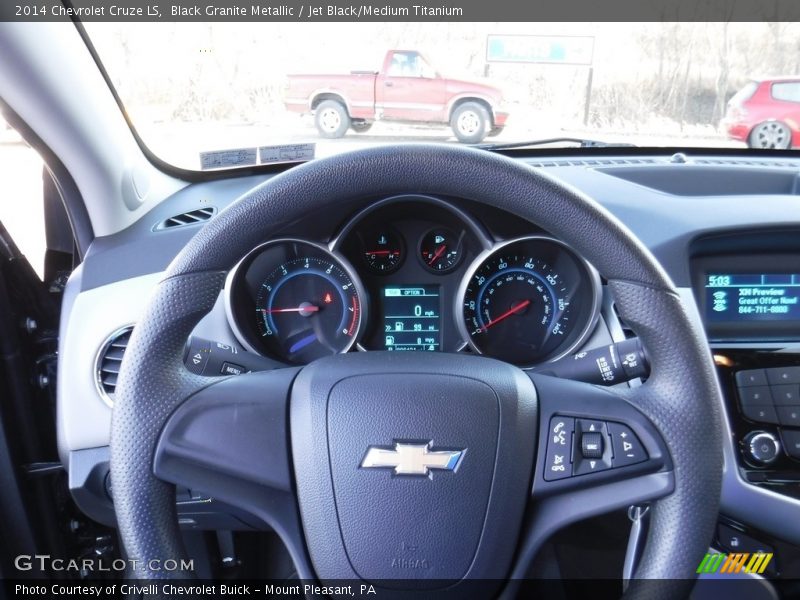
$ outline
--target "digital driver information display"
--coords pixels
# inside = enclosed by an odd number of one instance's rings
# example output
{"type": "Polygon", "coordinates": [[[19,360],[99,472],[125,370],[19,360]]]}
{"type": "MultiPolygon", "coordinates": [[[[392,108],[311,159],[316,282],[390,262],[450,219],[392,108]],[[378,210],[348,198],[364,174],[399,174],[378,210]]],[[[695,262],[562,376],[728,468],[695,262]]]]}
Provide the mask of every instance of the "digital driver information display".
{"type": "Polygon", "coordinates": [[[712,321],[741,322],[771,320],[800,321],[800,274],[707,274],[706,279],[706,318],[712,321]]]}
{"type": "Polygon", "coordinates": [[[438,285],[411,285],[407,286],[390,286],[383,288],[384,342],[385,349],[391,351],[438,351],[440,347],[440,289],[438,285]]]}

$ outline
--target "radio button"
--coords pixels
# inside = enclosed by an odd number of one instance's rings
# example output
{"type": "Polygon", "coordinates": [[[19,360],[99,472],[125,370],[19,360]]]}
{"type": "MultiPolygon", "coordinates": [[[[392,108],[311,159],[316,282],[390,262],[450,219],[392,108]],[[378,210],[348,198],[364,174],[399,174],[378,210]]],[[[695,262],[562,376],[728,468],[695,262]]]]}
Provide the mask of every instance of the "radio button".
{"type": "Polygon", "coordinates": [[[783,406],[792,405],[800,405],[800,385],[775,385],[771,386],[771,391],[774,404],[783,406]]]}
{"type": "Polygon", "coordinates": [[[779,423],[784,426],[795,427],[800,427],[800,405],[795,406],[780,406],[776,407],[779,423]]]}
{"type": "Polygon", "coordinates": [[[772,368],[766,369],[767,380],[771,385],[792,384],[800,384],[800,366],[788,367],[772,368]]]}
{"type": "Polygon", "coordinates": [[[756,406],[773,405],[773,400],[772,395],[769,387],[765,386],[753,386],[751,387],[745,387],[738,390],[740,401],[742,406],[756,406]]]}
{"type": "Polygon", "coordinates": [[[745,405],[743,404],[741,408],[743,415],[750,420],[761,423],[778,424],[779,420],[774,407],[770,405],[745,405]]]}
{"type": "Polygon", "coordinates": [[[751,370],[738,371],[735,375],[735,379],[738,387],[763,386],[769,385],[768,384],[766,373],[764,369],[755,369],[751,370]]]}
{"type": "Polygon", "coordinates": [[[793,458],[800,459],[800,431],[782,429],[781,434],[785,450],[793,458]]]}

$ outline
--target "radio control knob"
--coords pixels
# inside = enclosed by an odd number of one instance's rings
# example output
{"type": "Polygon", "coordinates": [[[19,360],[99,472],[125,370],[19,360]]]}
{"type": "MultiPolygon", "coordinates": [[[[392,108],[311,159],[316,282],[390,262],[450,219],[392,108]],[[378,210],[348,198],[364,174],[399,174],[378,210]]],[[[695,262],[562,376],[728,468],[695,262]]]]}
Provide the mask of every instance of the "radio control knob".
{"type": "Polygon", "coordinates": [[[748,461],[757,466],[762,466],[770,464],[778,458],[780,450],[780,445],[778,439],[772,433],[761,431],[757,431],[749,434],[743,439],[745,455],[748,461]]]}

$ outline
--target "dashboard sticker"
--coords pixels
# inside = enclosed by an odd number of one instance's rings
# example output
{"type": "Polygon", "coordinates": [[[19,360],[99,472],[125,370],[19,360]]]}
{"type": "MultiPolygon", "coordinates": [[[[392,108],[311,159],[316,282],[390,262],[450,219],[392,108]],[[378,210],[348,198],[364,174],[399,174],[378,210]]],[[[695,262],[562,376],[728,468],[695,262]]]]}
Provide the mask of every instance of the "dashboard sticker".
{"type": "Polygon", "coordinates": [[[201,152],[200,156],[201,170],[207,170],[256,165],[257,153],[256,148],[242,148],[240,149],[235,149],[201,152]]]}
{"type": "Polygon", "coordinates": [[[263,146],[259,148],[260,164],[266,164],[302,161],[306,161],[314,159],[315,155],[315,143],[303,143],[301,144],[291,144],[267,146],[263,146]]]}

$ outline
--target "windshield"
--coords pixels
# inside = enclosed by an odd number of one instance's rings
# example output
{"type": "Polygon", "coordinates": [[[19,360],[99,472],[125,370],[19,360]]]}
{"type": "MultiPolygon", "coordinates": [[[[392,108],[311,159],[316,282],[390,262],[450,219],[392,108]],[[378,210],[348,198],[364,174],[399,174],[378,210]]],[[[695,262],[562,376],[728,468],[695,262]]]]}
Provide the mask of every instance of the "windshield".
{"type": "Polygon", "coordinates": [[[312,158],[368,145],[416,141],[471,144],[506,144],[561,137],[582,138],[641,146],[683,146],[787,149],[800,143],[800,64],[797,59],[800,24],[790,23],[305,23],[86,23],[86,29],[136,129],[146,145],[163,160],[187,169],[210,169],[312,158]]]}

